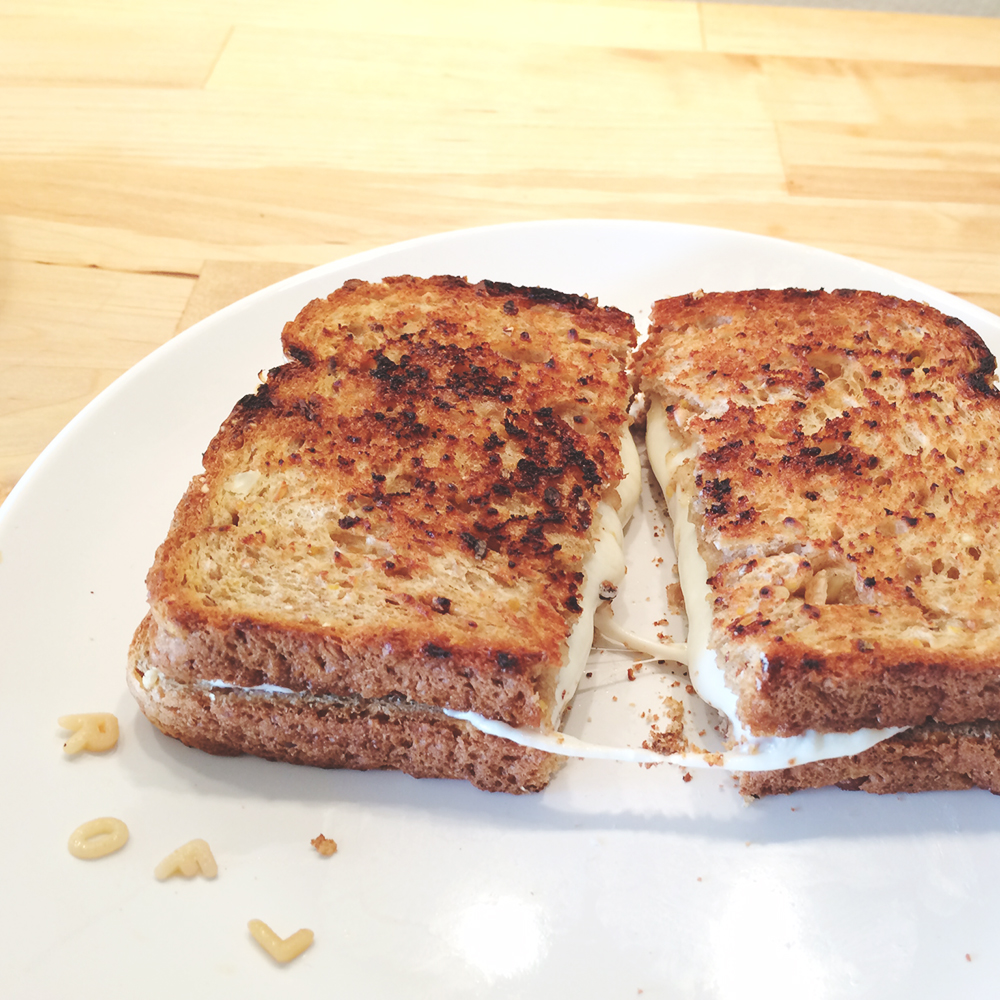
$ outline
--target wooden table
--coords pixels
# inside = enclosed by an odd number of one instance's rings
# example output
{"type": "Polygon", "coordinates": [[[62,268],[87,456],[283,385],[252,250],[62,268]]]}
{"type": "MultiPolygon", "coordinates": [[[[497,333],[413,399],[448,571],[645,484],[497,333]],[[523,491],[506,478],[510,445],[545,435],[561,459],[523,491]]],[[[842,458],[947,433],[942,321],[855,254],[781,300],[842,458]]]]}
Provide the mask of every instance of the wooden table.
{"type": "Polygon", "coordinates": [[[653,0],[174,0],[166,4],[147,0],[0,0],[0,499],[65,422],[113,379],[179,330],[230,301],[301,269],[404,238],[475,225],[560,217],[644,218],[708,224],[798,240],[900,270],[1000,313],[1000,20],[847,12],[653,0]]]}

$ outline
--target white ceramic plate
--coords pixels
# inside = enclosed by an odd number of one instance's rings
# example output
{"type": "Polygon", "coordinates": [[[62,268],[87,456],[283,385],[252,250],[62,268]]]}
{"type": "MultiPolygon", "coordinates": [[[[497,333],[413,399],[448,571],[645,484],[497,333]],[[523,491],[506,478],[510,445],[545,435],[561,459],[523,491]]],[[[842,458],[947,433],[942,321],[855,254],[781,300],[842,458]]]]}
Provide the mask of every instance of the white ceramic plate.
{"type": "Polygon", "coordinates": [[[865,287],[926,301],[970,323],[997,352],[1000,318],[903,276],[817,250],[749,235],[670,224],[578,221],[505,226],[427,238],[365,254],[297,276],[229,307],[176,338],[122,378],[65,429],[0,508],[0,746],[5,767],[0,835],[0,992],[6,997],[363,997],[808,998],[992,995],[999,979],[1000,800],[977,791],[883,797],[827,790],[743,805],[727,777],[607,762],[572,762],[537,796],[490,795],[458,782],[416,780],[394,773],[324,772],[254,760],[211,758],[163,737],[139,716],[123,686],[127,643],[144,610],[144,573],[202,451],[235,400],[254,386],[257,371],[280,361],[279,329],[304,303],[350,278],[447,272],[588,293],[634,313],[641,330],[653,299],[692,290],[764,286],[865,287]],[[113,710],[121,721],[121,744],[107,756],[63,757],[59,715],[113,710]],[[67,835],[82,821],[107,814],[124,819],[132,832],[126,849],[99,862],[76,861],[66,850],[67,835]],[[210,841],[221,868],[217,879],[155,881],[152,868],[177,846],[197,836],[210,841]],[[317,934],[314,946],[288,967],[275,966],[251,941],[246,924],[258,916],[284,936],[306,926],[317,934]],[[309,843],[321,831],[341,845],[333,858],[319,858],[309,843]]]}

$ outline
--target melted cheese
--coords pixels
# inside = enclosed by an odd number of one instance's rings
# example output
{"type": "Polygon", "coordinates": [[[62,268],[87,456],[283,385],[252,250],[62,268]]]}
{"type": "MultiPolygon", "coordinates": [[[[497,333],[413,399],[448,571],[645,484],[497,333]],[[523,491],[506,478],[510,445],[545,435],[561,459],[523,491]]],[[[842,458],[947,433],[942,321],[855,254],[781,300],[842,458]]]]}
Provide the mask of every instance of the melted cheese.
{"type": "MultiPolygon", "coordinates": [[[[778,769],[798,763],[861,752],[873,745],[869,729],[852,734],[832,734],[810,733],[805,737],[760,739],[742,744],[736,749],[720,754],[691,752],[666,755],[650,750],[616,744],[598,744],[553,731],[524,727],[519,728],[472,713],[427,707],[428,711],[440,711],[446,716],[466,722],[481,732],[507,739],[519,745],[571,757],[645,763],[671,763],[691,769],[714,767],[730,771],[761,771],[778,769]]],[[[274,697],[300,698],[302,693],[273,685],[237,687],[222,680],[199,681],[196,686],[210,690],[217,689],[274,697]]],[[[312,697],[317,701],[339,702],[343,699],[320,695],[312,697]]]]}
{"type": "Polygon", "coordinates": [[[723,753],[710,753],[693,751],[666,755],[650,750],[625,746],[596,744],[561,733],[552,733],[524,727],[518,728],[468,712],[456,712],[444,708],[444,714],[466,722],[482,732],[508,739],[516,744],[566,756],[588,759],[604,759],[629,762],[677,764],[689,769],[710,768],[740,772],[776,770],[793,765],[860,753],[888,736],[872,737],[877,733],[892,735],[900,730],[866,730],[845,734],[826,734],[813,732],[790,738],[760,738],[740,744],[737,748],[723,753]]]}
{"type": "Polygon", "coordinates": [[[615,622],[610,607],[606,605],[599,608],[595,616],[595,628],[603,637],[619,643],[627,648],[664,660],[687,664],[689,647],[687,643],[666,643],[650,639],[625,629],[615,622]]]}
{"type": "Polygon", "coordinates": [[[629,425],[623,429],[621,441],[621,456],[623,467],[623,477],[616,490],[619,496],[620,504],[618,515],[623,528],[629,523],[640,496],[642,485],[641,462],[629,425]]]}
{"type": "Polygon", "coordinates": [[[567,640],[567,649],[563,665],[556,678],[555,701],[547,723],[553,730],[557,729],[566,705],[575,693],[586,666],[593,640],[594,619],[600,600],[600,592],[605,582],[617,587],[625,575],[622,523],[614,510],[606,503],[599,503],[597,510],[597,536],[594,548],[583,567],[584,579],[578,599],[582,610],[576,620],[567,640]]]}
{"type": "MultiPolygon", "coordinates": [[[[691,682],[700,697],[728,718],[737,747],[722,754],[692,752],[665,755],[641,748],[593,743],[556,732],[514,727],[468,712],[444,711],[451,717],[461,719],[484,732],[511,740],[518,744],[568,756],[648,763],[665,762],[692,768],[716,767],[731,771],[764,771],[860,753],[903,729],[863,729],[848,733],[821,733],[813,730],[796,737],[754,737],[739,725],[736,693],[726,684],[725,675],[708,643],[711,626],[710,597],[707,566],[698,549],[697,536],[689,517],[690,494],[679,485],[678,469],[696,458],[696,448],[683,448],[671,432],[668,416],[662,404],[654,400],[647,416],[647,449],[650,465],[665,495],[673,527],[679,574],[688,618],[688,643],[667,645],[641,639],[613,625],[609,615],[598,615],[599,630],[634,649],[687,663],[691,682]]],[[[600,557],[595,551],[588,580],[596,578],[595,568],[600,557]]],[[[576,631],[584,624],[582,615],[576,631]]]]}
{"type": "Polygon", "coordinates": [[[579,599],[581,610],[567,640],[567,649],[563,664],[556,678],[555,698],[545,728],[557,730],[566,706],[575,693],[585,670],[593,640],[595,615],[601,602],[600,593],[605,583],[617,588],[626,572],[623,549],[623,533],[637,505],[641,490],[641,462],[630,430],[627,425],[623,430],[621,441],[621,455],[624,474],[617,488],[619,507],[617,513],[608,503],[599,503],[595,514],[597,533],[594,548],[583,567],[584,578],[579,599]]]}
{"type": "Polygon", "coordinates": [[[680,484],[677,473],[685,463],[694,461],[698,450],[694,447],[679,448],[668,424],[669,418],[661,403],[655,399],[651,402],[647,418],[646,443],[650,467],[664,494],[672,523],[679,578],[688,621],[688,668],[691,682],[699,696],[727,717],[737,727],[737,694],[726,685],[724,673],[718,665],[715,652],[709,648],[708,639],[711,626],[711,593],[707,582],[708,574],[707,566],[698,549],[696,532],[689,518],[690,497],[680,484]]]}

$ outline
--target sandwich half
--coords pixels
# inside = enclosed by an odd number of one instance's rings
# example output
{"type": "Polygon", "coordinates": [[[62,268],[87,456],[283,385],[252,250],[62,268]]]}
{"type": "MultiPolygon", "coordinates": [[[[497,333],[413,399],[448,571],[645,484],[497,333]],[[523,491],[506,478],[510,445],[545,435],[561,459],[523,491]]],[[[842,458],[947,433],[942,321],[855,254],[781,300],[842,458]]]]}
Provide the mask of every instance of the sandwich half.
{"type": "Polygon", "coordinates": [[[827,785],[886,792],[978,787],[1000,792],[1000,687],[1000,398],[993,384],[995,360],[978,335],[963,323],[924,305],[863,291],[814,292],[790,289],[688,295],[656,302],[649,336],[636,358],[640,389],[647,400],[647,452],[672,514],[689,629],[689,668],[697,692],[727,717],[731,742],[748,753],[767,748],[770,765],[741,774],[742,793],[754,796],[827,785]]]}
{"type": "Polygon", "coordinates": [[[625,367],[636,337],[631,317],[585,297],[450,277],[421,279],[405,276],[374,283],[351,281],[325,299],[313,300],[282,332],[287,364],[271,371],[254,393],[240,400],[209,446],[148,573],[149,610],[131,645],[127,681],[144,714],[164,732],[202,750],[330,767],[401,770],[416,776],[465,778],[483,789],[516,792],[544,788],[561,758],[481,731],[459,716],[467,713],[513,726],[556,732],[587,660],[598,602],[611,596],[623,572],[621,525],[637,495],[638,461],[627,425],[632,392],[625,367]]]}

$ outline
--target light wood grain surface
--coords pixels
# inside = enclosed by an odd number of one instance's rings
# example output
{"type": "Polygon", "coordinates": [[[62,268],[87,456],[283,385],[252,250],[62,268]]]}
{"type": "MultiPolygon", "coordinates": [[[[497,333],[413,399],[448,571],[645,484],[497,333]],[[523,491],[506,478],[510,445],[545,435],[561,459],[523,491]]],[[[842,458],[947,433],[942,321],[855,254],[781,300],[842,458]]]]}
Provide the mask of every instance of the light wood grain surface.
{"type": "Polygon", "coordinates": [[[638,218],[698,223],[784,237],[886,265],[1000,312],[1000,20],[653,0],[324,0],[133,0],[0,0],[0,498],[71,416],[113,379],[182,328],[242,295],[305,268],[390,242],[457,228],[518,220],[577,217],[638,218]]]}

